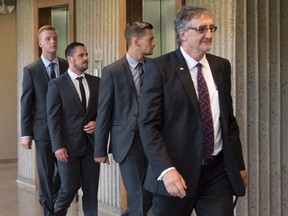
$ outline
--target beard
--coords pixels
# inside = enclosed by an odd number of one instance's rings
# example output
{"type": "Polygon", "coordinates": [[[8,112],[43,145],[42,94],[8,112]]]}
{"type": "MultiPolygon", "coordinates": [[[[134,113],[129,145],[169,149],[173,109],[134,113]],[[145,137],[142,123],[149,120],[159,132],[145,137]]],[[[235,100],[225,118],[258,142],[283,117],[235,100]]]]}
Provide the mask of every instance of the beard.
{"type": "Polygon", "coordinates": [[[72,65],[79,71],[83,72],[87,70],[88,68],[88,62],[84,62],[80,65],[75,63],[72,65]],[[87,65],[85,64],[83,63],[87,63],[87,65]]]}

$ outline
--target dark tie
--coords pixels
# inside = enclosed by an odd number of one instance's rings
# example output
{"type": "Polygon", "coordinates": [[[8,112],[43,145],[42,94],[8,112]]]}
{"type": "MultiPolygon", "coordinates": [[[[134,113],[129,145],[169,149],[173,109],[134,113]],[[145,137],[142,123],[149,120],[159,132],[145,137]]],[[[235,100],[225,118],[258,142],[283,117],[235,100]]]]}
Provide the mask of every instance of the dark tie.
{"type": "Polygon", "coordinates": [[[143,65],[140,61],[137,66],[137,67],[139,71],[139,92],[140,92],[143,85],[143,80],[144,72],[143,65]]]}
{"type": "Polygon", "coordinates": [[[56,76],[54,68],[55,62],[54,64],[53,62],[49,64],[50,72],[50,79],[52,79],[56,78],[56,76]]]}
{"type": "Polygon", "coordinates": [[[207,159],[208,158],[213,154],[214,148],[214,132],[212,115],[211,110],[209,93],[208,88],[206,82],[202,73],[202,68],[201,70],[202,65],[199,63],[196,65],[197,69],[197,77],[198,93],[198,97],[200,109],[200,114],[202,123],[203,137],[203,152],[202,150],[203,155],[203,159],[207,159]]]}
{"type": "Polygon", "coordinates": [[[82,105],[85,111],[86,111],[86,96],[84,87],[82,81],[83,77],[78,77],[76,79],[79,81],[79,85],[81,96],[82,105]]]}

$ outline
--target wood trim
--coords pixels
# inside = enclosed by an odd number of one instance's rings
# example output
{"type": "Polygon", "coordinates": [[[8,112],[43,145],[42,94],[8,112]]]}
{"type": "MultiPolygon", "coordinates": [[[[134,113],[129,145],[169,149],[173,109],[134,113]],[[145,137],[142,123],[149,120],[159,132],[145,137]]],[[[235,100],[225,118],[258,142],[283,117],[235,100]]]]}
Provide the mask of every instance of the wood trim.
{"type": "Polygon", "coordinates": [[[38,8],[53,7],[61,6],[69,4],[67,5],[71,6],[69,5],[74,5],[74,0],[36,0],[38,3],[38,8]]]}
{"type": "Polygon", "coordinates": [[[124,33],[126,25],[126,0],[120,0],[119,15],[120,19],[119,20],[119,56],[123,56],[126,52],[126,42],[125,40],[124,33]]]}

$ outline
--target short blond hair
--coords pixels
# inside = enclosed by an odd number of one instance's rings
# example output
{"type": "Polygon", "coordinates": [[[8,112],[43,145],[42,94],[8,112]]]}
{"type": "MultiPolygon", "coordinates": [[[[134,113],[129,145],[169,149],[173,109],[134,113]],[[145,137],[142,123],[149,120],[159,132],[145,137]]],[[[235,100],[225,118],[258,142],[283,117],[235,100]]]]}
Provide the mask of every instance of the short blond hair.
{"type": "Polygon", "coordinates": [[[42,32],[47,30],[50,31],[48,30],[52,31],[55,31],[57,34],[57,31],[53,26],[49,25],[45,25],[41,27],[40,27],[38,31],[38,40],[40,40],[40,36],[42,32]]]}

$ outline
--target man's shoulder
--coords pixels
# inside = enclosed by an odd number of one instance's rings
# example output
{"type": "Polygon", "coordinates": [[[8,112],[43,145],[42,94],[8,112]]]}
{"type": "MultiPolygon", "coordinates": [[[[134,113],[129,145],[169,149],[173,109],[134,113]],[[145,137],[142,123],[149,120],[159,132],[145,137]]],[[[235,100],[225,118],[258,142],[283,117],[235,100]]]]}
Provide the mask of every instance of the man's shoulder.
{"type": "Polygon", "coordinates": [[[44,65],[42,61],[40,60],[42,59],[39,59],[35,61],[25,66],[24,65],[24,69],[31,70],[37,69],[38,67],[44,65]]]}
{"type": "Polygon", "coordinates": [[[223,57],[208,53],[206,53],[206,57],[208,61],[211,60],[217,61],[220,62],[224,62],[228,63],[229,61],[229,60],[223,57]]]}
{"type": "Polygon", "coordinates": [[[100,78],[97,76],[85,73],[85,77],[88,79],[92,79],[90,80],[95,81],[97,82],[100,81],[100,78]]]}
{"type": "Polygon", "coordinates": [[[108,70],[112,72],[118,71],[123,69],[123,66],[128,66],[128,62],[125,56],[123,56],[123,57],[115,61],[110,64],[109,64],[102,69],[104,70],[108,70]]]}
{"type": "Polygon", "coordinates": [[[59,62],[59,64],[64,64],[68,66],[68,64],[67,60],[60,57],[57,57],[59,62]]]}

